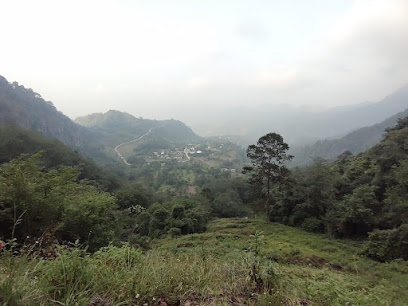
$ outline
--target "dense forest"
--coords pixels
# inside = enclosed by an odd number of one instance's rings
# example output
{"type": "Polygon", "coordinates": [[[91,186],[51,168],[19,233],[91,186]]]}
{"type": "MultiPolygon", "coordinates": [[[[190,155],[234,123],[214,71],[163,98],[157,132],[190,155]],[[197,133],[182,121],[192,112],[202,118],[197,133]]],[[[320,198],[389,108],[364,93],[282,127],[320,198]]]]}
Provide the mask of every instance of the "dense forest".
{"type": "Polygon", "coordinates": [[[388,129],[381,143],[366,151],[355,156],[349,152],[343,152],[335,162],[327,163],[320,159],[316,159],[312,165],[304,168],[294,169],[290,177],[282,184],[277,185],[274,191],[276,202],[271,213],[271,220],[294,226],[299,226],[311,231],[324,232],[339,237],[360,237],[369,234],[370,244],[366,254],[380,260],[396,258],[402,258],[407,259],[407,225],[408,220],[407,197],[407,173],[408,117],[398,121],[396,126],[388,129]]]}

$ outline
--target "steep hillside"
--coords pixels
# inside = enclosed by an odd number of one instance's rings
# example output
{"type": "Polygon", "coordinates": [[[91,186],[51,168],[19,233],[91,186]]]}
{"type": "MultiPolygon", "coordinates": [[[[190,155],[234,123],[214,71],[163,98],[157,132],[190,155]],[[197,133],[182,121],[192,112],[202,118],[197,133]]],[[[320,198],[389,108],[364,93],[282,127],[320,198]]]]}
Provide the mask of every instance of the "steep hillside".
{"type": "Polygon", "coordinates": [[[51,102],[43,100],[39,94],[18,84],[17,82],[9,83],[4,77],[0,76],[0,123],[19,126],[25,129],[34,130],[38,131],[49,137],[59,139],[68,145],[80,147],[84,142],[83,134],[87,131],[80,126],[58,111],[51,102]]]}
{"type": "Polygon", "coordinates": [[[16,82],[10,83],[0,75],[0,124],[18,126],[24,129],[37,131],[50,138],[55,138],[72,148],[82,153],[99,161],[106,162],[110,160],[104,152],[104,145],[99,141],[100,137],[93,131],[79,125],[57,110],[52,103],[41,98],[40,94],[36,93],[32,89],[28,89],[16,82]]]}
{"type": "Polygon", "coordinates": [[[386,129],[396,125],[399,119],[408,116],[408,109],[407,109],[375,125],[361,128],[349,133],[342,138],[318,141],[314,144],[309,146],[297,147],[292,148],[291,152],[295,157],[291,163],[291,166],[303,166],[312,163],[313,158],[320,157],[329,160],[334,160],[342,153],[346,151],[356,154],[364,151],[370,148],[380,142],[386,129]]]}
{"type": "MultiPolygon", "coordinates": [[[[343,154],[335,161],[331,163],[325,163],[320,159],[316,159],[313,164],[307,167],[292,169],[291,178],[272,191],[276,200],[270,216],[272,220],[295,226],[299,226],[311,231],[327,232],[334,236],[347,237],[365,236],[370,232],[375,233],[376,230],[390,230],[399,228],[402,233],[391,232],[401,237],[383,244],[382,254],[370,254],[371,257],[383,260],[400,258],[408,259],[408,250],[406,242],[408,235],[408,171],[408,117],[399,120],[395,127],[387,129],[383,139],[380,143],[365,151],[356,155],[348,154],[343,154]]],[[[387,239],[384,235],[377,240],[387,239]]]]}
{"type": "Polygon", "coordinates": [[[5,125],[0,125],[0,164],[7,162],[17,157],[21,154],[33,154],[42,151],[42,163],[47,168],[53,168],[59,166],[80,166],[81,170],[80,179],[85,178],[96,181],[109,190],[117,188],[119,183],[117,178],[110,174],[109,175],[95,165],[95,163],[89,159],[85,158],[65,145],[60,140],[47,138],[41,133],[36,131],[26,130],[15,126],[5,125]]]}

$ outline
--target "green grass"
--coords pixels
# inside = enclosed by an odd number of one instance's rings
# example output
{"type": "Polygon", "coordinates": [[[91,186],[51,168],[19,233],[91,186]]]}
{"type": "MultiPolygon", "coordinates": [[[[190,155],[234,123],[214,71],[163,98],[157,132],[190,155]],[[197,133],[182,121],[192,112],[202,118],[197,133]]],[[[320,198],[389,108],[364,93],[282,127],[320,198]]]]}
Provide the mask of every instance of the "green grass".
{"type": "Polygon", "coordinates": [[[301,299],[307,300],[319,305],[344,305],[348,303],[354,305],[408,305],[408,263],[403,261],[396,261],[389,263],[378,263],[360,255],[363,248],[363,242],[333,239],[323,235],[309,233],[296,228],[289,227],[275,223],[267,223],[261,220],[231,219],[219,219],[210,223],[207,233],[184,236],[177,239],[164,239],[155,242],[155,248],[170,251],[175,254],[182,253],[199,253],[203,248],[210,256],[238,260],[246,255],[252,244],[251,235],[261,231],[263,238],[261,244],[261,256],[266,261],[276,262],[281,275],[281,301],[287,299],[292,302],[301,299]]]}
{"type": "Polygon", "coordinates": [[[308,233],[298,229],[254,219],[218,219],[211,222],[206,233],[154,240],[150,250],[143,251],[124,245],[120,247],[111,246],[91,255],[77,248],[69,250],[62,248],[58,250],[60,256],[54,259],[46,260],[24,255],[14,257],[4,250],[0,254],[0,305],[86,305],[92,301],[98,305],[157,305],[160,301],[169,304],[179,302],[188,305],[345,305],[408,305],[408,262],[396,261],[389,263],[379,263],[361,256],[362,242],[331,239],[326,236],[308,233]]]}

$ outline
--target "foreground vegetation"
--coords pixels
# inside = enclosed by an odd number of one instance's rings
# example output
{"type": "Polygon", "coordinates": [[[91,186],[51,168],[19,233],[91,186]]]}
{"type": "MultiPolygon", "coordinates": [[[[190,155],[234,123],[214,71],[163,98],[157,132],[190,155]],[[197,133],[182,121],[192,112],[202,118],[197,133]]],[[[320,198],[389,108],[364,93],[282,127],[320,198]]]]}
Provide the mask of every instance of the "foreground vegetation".
{"type": "Polygon", "coordinates": [[[378,263],[360,255],[362,243],[354,241],[337,240],[318,234],[309,233],[282,225],[253,219],[218,219],[210,222],[207,233],[186,235],[176,238],[166,237],[152,241],[149,249],[143,250],[124,244],[120,246],[111,245],[91,254],[76,245],[56,248],[55,258],[43,259],[35,252],[27,252],[14,256],[4,249],[0,253],[0,303],[7,305],[177,305],[221,305],[225,304],[274,305],[406,305],[408,301],[408,263],[400,260],[387,263],[378,263]]]}

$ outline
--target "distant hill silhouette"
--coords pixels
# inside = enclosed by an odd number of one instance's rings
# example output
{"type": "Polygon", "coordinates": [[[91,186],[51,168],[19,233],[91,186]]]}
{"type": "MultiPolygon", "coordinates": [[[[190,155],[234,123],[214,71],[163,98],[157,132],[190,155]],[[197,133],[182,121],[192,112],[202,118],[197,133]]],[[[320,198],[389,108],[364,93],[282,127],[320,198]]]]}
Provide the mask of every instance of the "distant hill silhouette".
{"type": "MultiPolygon", "coordinates": [[[[352,131],[365,126],[370,126],[382,121],[391,116],[408,108],[408,85],[399,89],[377,102],[369,102],[332,108],[321,112],[314,112],[307,108],[297,107],[286,104],[271,103],[260,106],[219,106],[217,110],[207,109],[203,106],[198,105],[195,111],[196,117],[191,116],[190,124],[204,136],[216,135],[232,135],[244,146],[255,143],[260,137],[270,132],[276,132],[282,135],[284,139],[290,146],[309,145],[320,139],[333,138],[339,138],[352,131]],[[211,120],[207,119],[211,116],[211,120]]],[[[253,103],[256,104],[256,98],[253,103]]]]}
{"type": "Polygon", "coordinates": [[[318,141],[312,145],[292,148],[291,152],[295,157],[290,165],[303,166],[311,163],[313,158],[320,157],[329,160],[334,160],[341,154],[346,151],[356,154],[364,151],[379,143],[382,139],[386,129],[395,126],[400,118],[404,118],[408,116],[408,109],[404,111],[392,116],[377,124],[361,128],[349,133],[341,138],[337,139],[324,140],[318,141]]]}
{"type": "Polygon", "coordinates": [[[142,135],[148,132],[151,127],[155,129],[153,133],[156,137],[160,137],[164,140],[173,143],[182,143],[182,144],[201,140],[201,138],[193,132],[190,128],[180,121],[174,120],[154,120],[137,118],[125,112],[121,112],[116,110],[111,110],[105,113],[96,113],[74,119],[76,122],[97,132],[103,137],[103,142],[112,146],[114,146],[122,142],[129,141],[142,135]]]}
{"type": "Polygon", "coordinates": [[[106,157],[102,152],[103,144],[98,141],[99,139],[94,132],[81,126],[73,121],[62,113],[58,111],[52,103],[43,99],[40,94],[36,93],[32,89],[28,89],[16,82],[9,83],[4,77],[0,76],[0,124],[17,126],[24,129],[37,131],[50,138],[55,138],[61,141],[68,146],[90,157],[106,159],[106,157]]]}

